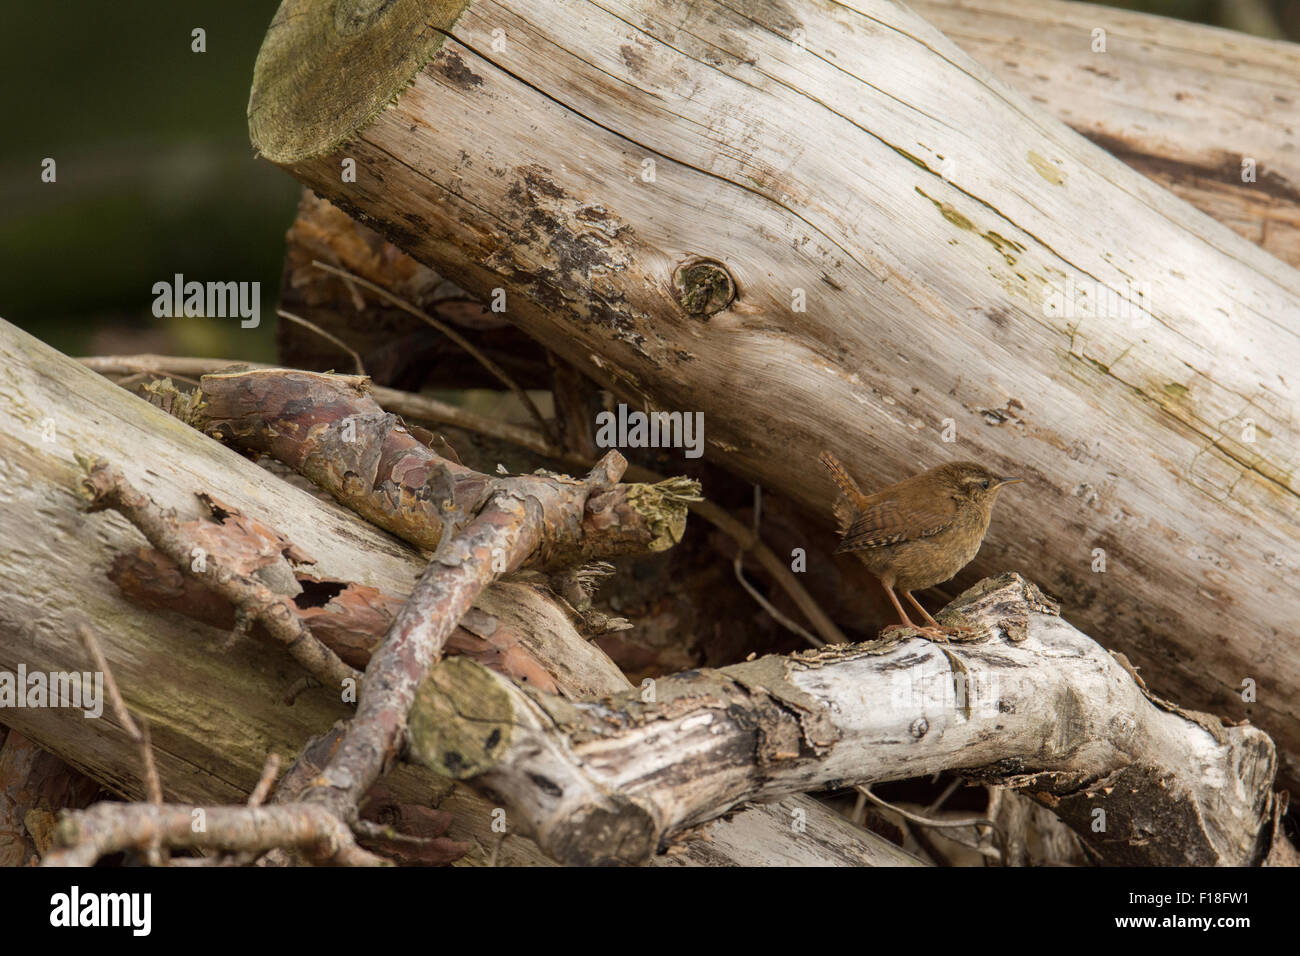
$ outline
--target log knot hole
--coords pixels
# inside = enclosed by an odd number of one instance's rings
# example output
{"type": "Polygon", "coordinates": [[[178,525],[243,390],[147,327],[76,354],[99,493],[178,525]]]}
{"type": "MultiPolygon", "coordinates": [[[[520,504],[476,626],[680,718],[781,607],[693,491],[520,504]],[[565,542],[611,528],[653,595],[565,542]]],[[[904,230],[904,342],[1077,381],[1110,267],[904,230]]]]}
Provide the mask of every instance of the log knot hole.
{"type": "Polygon", "coordinates": [[[688,314],[706,319],[728,307],[736,299],[736,285],[731,275],[721,262],[707,258],[693,258],[680,264],[675,271],[673,278],[673,287],[680,305],[688,314]]]}

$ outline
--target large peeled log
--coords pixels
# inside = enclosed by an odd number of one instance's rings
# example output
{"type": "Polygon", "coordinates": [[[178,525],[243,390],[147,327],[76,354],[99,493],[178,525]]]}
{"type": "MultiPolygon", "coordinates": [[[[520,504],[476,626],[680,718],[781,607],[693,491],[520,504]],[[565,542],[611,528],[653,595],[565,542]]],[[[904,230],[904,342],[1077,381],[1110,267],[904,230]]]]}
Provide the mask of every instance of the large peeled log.
{"type": "Polygon", "coordinates": [[[1138,171],[1292,266],[1300,266],[1300,151],[1296,150],[1294,118],[1300,99],[1300,48],[1295,44],[1131,10],[1067,0],[912,0],[909,5],[1000,79],[1138,171]]]}

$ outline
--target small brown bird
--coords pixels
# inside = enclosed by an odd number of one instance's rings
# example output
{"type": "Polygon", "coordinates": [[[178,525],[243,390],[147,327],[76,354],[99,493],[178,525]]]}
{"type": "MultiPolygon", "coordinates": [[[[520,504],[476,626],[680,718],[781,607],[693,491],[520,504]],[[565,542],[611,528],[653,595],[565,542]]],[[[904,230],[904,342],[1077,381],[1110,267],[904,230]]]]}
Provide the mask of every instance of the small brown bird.
{"type": "Polygon", "coordinates": [[[941,641],[965,629],[941,626],[921,605],[910,592],[949,580],[974,558],[988,529],[992,505],[1001,486],[1023,480],[1017,477],[999,477],[977,463],[963,462],[943,465],[904,480],[872,495],[865,495],[834,456],[824,451],[820,457],[841,491],[833,509],[843,541],[835,553],[852,552],[879,578],[905,626],[919,631],[926,637],[941,641]],[[899,588],[930,626],[918,628],[908,617],[893,589],[899,588]]]}

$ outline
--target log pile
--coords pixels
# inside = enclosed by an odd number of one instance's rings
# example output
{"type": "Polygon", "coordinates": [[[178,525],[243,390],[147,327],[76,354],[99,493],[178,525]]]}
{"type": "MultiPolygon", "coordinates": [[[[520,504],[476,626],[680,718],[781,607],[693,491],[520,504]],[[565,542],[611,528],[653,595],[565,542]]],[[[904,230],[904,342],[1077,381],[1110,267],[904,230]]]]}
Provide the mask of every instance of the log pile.
{"type": "Polygon", "coordinates": [[[22,801],[0,804],[0,830],[20,859],[85,866],[116,853],[216,864],[906,865],[963,862],[1159,865],[1294,865],[1283,818],[1300,775],[1300,643],[1289,602],[1300,524],[1294,367],[1300,360],[1299,175],[1285,133],[1225,115],[1228,100],[1296,94],[1291,46],[1241,40],[1220,94],[1212,78],[1226,41],[1208,31],[1072,4],[829,2],[569,1],[559,17],[545,0],[284,0],[262,46],[248,109],[254,147],[308,187],[288,239],[279,348],[285,368],[144,355],[71,360],[1,321],[0,506],[11,551],[0,555],[0,671],[104,671],[113,687],[100,721],[60,707],[5,710],[6,752],[39,742],[70,810],[37,841],[17,823],[22,801]],[[870,490],[946,460],[973,459],[1026,482],[972,566],[935,594],[971,637],[940,645],[904,628],[877,634],[884,602],[861,566],[833,556],[832,488],[814,460],[831,450],[870,490]],[[705,459],[597,441],[596,418],[619,407],[703,416],[705,459]],[[951,784],[931,806],[891,804],[873,790],[934,774],[951,784]],[[514,404],[510,421],[418,392],[497,389],[514,404]],[[940,807],[962,781],[988,794],[954,824],[940,807]],[[1061,94],[1077,75],[1096,96],[1061,94]],[[86,806],[98,785],[121,798],[86,806]]]}

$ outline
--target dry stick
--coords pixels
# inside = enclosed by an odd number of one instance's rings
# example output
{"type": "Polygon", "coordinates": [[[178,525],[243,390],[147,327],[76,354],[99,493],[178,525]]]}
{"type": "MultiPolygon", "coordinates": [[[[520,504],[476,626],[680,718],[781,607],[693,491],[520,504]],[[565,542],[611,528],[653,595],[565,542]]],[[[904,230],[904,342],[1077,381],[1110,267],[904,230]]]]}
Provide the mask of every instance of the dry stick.
{"type": "Polygon", "coordinates": [[[497,865],[498,854],[509,832],[502,832],[498,837],[493,847],[487,863],[488,868],[495,868],[497,865]]]}
{"type": "Polygon", "coordinates": [[[928,814],[937,812],[951,796],[960,786],[963,780],[955,777],[938,797],[928,806],[926,811],[928,814]]]}
{"type": "Polygon", "coordinates": [[[171,848],[207,849],[239,854],[257,854],[273,848],[292,847],[304,853],[315,863],[358,866],[385,865],[389,862],[357,845],[350,830],[338,817],[322,807],[305,804],[290,804],[268,807],[194,806],[106,802],[67,815],[60,821],[56,834],[60,847],[46,855],[43,866],[91,866],[102,856],[136,847],[154,839],[171,848]],[[202,810],[206,830],[194,831],[195,810],[202,810]]]}
{"type": "MultiPolygon", "coordinates": [[[[272,751],[268,756],[257,784],[245,803],[248,808],[255,808],[263,805],[270,793],[280,767],[280,757],[272,751]]],[[[203,860],[207,865],[222,866],[248,866],[257,859],[259,853],[238,853],[236,854],[223,854],[215,858],[203,860]]]]}
{"type": "Polygon", "coordinates": [[[941,828],[946,827],[986,826],[996,829],[997,825],[991,820],[987,818],[965,818],[954,820],[938,820],[910,812],[886,801],[874,794],[869,786],[863,785],[856,788],[866,798],[879,806],[897,813],[910,821],[924,826],[941,828]]]}
{"type": "Polygon", "coordinates": [[[138,372],[119,379],[116,384],[123,388],[130,390],[136,385],[157,377],[152,374],[147,372],[138,372]]]}
{"type": "MultiPolygon", "coordinates": [[[[143,771],[149,802],[157,807],[163,804],[161,784],[153,754],[151,738],[147,723],[142,720],[139,725],[132,718],[121,695],[112,672],[93,632],[87,624],[79,624],[76,630],[93,662],[94,670],[102,674],[111,709],[129,736],[139,744],[142,759],[143,771]]],[[[149,838],[146,848],[146,858],[150,865],[162,865],[164,859],[161,845],[157,838],[149,838]]]]}
{"type": "MultiPolygon", "coordinates": [[[[590,468],[590,460],[560,448],[535,431],[495,420],[425,396],[375,385],[371,390],[374,399],[386,410],[407,418],[451,426],[490,436],[574,467],[590,468]]],[[[761,568],[787,593],[825,643],[848,643],[847,637],[783,562],[752,530],[714,502],[704,500],[688,504],[691,511],[733,539],[740,548],[753,555],[761,568]]],[[[274,368],[262,363],[235,363],[225,360],[202,358],[174,358],[152,355],[85,357],[78,360],[86,366],[105,375],[149,372],[160,375],[207,374],[238,364],[251,368],[274,368]]],[[[628,468],[627,476],[630,480],[654,484],[664,480],[664,475],[633,465],[628,468]]]]}
{"type": "Polygon", "coordinates": [[[292,656],[309,672],[328,686],[341,687],[346,680],[360,681],[362,674],[343,662],[311,633],[289,598],[274,592],[261,582],[223,567],[220,555],[208,555],[205,572],[192,571],[191,559],[192,542],[188,541],[173,512],[161,508],[127,482],[119,470],[103,462],[94,462],[81,485],[92,498],[89,511],[112,509],[121,514],[141,531],[153,547],[170,559],[182,573],[199,581],[256,619],[273,638],[284,644],[292,656]]]}
{"type": "Polygon", "coordinates": [[[352,823],[351,828],[358,838],[367,839],[379,844],[386,844],[396,847],[408,847],[416,851],[420,851],[437,844],[439,838],[400,833],[393,826],[365,820],[357,820],[352,823]]]}
{"type": "Polygon", "coordinates": [[[904,819],[920,826],[935,828],[947,828],[988,826],[998,838],[1000,857],[1004,864],[1007,856],[1007,836],[996,822],[988,818],[965,818],[953,820],[939,820],[912,813],[886,801],[874,794],[868,785],[861,785],[856,788],[860,794],[879,806],[898,814],[904,819]]]}
{"type": "MultiPolygon", "coordinates": [[[[820,605],[795,577],[786,564],[753,532],[729,513],[713,502],[707,500],[689,505],[690,510],[732,538],[741,547],[753,554],[761,566],[791,598],[826,643],[849,643],[848,639],[820,605]]],[[[656,474],[647,470],[631,468],[628,475],[634,480],[642,481],[653,480],[641,476],[656,474]]]]}
{"type": "Polygon", "coordinates": [[[270,793],[280,767],[280,757],[272,752],[267,759],[258,782],[248,799],[247,806],[252,807],[257,807],[263,804],[270,793]]]}
{"type": "Polygon", "coordinates": [[[666,841],[749,800],[765,800],[827,786],[856,785],[946,771],[1031,792],[1083,837],[1098,806],[1121,824],[1094,838],[1109,862],[1253,864],[1273,830],[1275,751],[1266,735],[1252,727],[1209,727],[1205,715],[1183,716],[1173,705],[1153,703],[1105,649],[1063,621],[1054,605],[1031,583],[1010,572],[969,589],[948,613],[988,635],[981,641],[959,646],[974,683],[987,689],[968,713],[947,694],[950,666],[931,644],[911,638],[776,657],[659,679],[659,703],[645,703],[633,689],[592,702],[530,692],[464,658],[447,660],[428,678],[411,719],[409,759],[501,796],[518,832],[535,835],[542,849],[563,863],[642,862],[666,841]],[[689,755],[691,774],[680,774],[683,752],[689,755]],[[1059,704],[1087,700],[1083,711],[1059,704]]]}
{"type": "Polygon", "coordinates": [[[141,744],[141,749],[145,783],[149,801],[158,806],[163,802],[161,785],[147,731],[138,726],[131,716],[120,693],[118,686],[92,630],[85,623],[77,626],[77,632],[91,659],[95,671],[102,674],[111,709],[117,719],[131,738],[141,744]]]}
{"type": "MultiPolygon", "coordinates": [[[[493,437],[549,457],[556,457],[556,448],[534,430],[502,422],[426,396],[373,385],[370,390],[376,401],[387,410],[406,417],[460,428],[493,437]]],[[[264,363],[204,358],[173,357],[142,354],[131,356],[110,356],[84,357],[78,360],[87,367],[106,376],[148,374],[156,377],[167,376],[183,378],[185,374],[202,375],[238,367],[254,370],[271,369],[283,367],[264,363]]]]}
{"type": "MultiPolygon", "coordinates": [[[[365,311],[365,301],[363,296],[350,275],[341,276],[351,298],[354,310],[359,313],[365,311]]],[[[343,263],[333,250],[326,250],[327,254],[336,268],[343,269],[343,263]]]]}
{"type": "Polygon", "coordinates": [[[445,323],[441,322],[416,306],[379,285],[347,271],[313,259],[312,265],[321,270],[352,281],[380,296],[410,314],[414,315],[444,334],[468,353],[519,398],[542,432],[552,444],[557,444],[557,438],[552,428],[525,390],[514,381],[508,374],[457,331],[445,323]]]}
{"type": "MultiPolygon", "coordinates": [[[[161,804],[161,788],[151,784],[150,791],[158,800],[148,803],[103,802],[83,811],[73,811],[61,820],[56,831],[56,848],[46,855],[43,866],[91,866],[102,856],[143,845],[148,846],[150,863],[162,863],[161,847],[218,851],[221,855],[215,858],[168,860],[169,865],[204,866],[246,865],[268,851],[296,848],[317,863],[358,866],[389,865],[389,861],[358,846],[350,830],[332,813],[302,803],[289,803],[270,808],[262,807],[280,767],[279,756],[270,753],[260,778],[244,807],[197,807],[161,804]],[[202,809],[205,829],[193,832],[194,811],[202,809]]],[[[82,638],[92,650],[96,668],[104,673],[112,708],[125,725],[131,720],[99,648],[83,627],[82,638]]]]}
{"type": "Polygon", "coordinates": [[[355,373],[359,375],[366,375],[366,371],[360,355],[351,347],[346,344],[343,340],[321,328],[317,325],[282,308],[277,308],[276,315],[296,323],[310,330],[348,353],[353,360],[355,367],[355,373]]]}
{"type": "Polygon", "coordinates": [[[862,826],[865,824],[866,804],[866,796],[859,791],[856,794],[855,804],[850,817],[851,822],[858,826],[862,826]]]}

